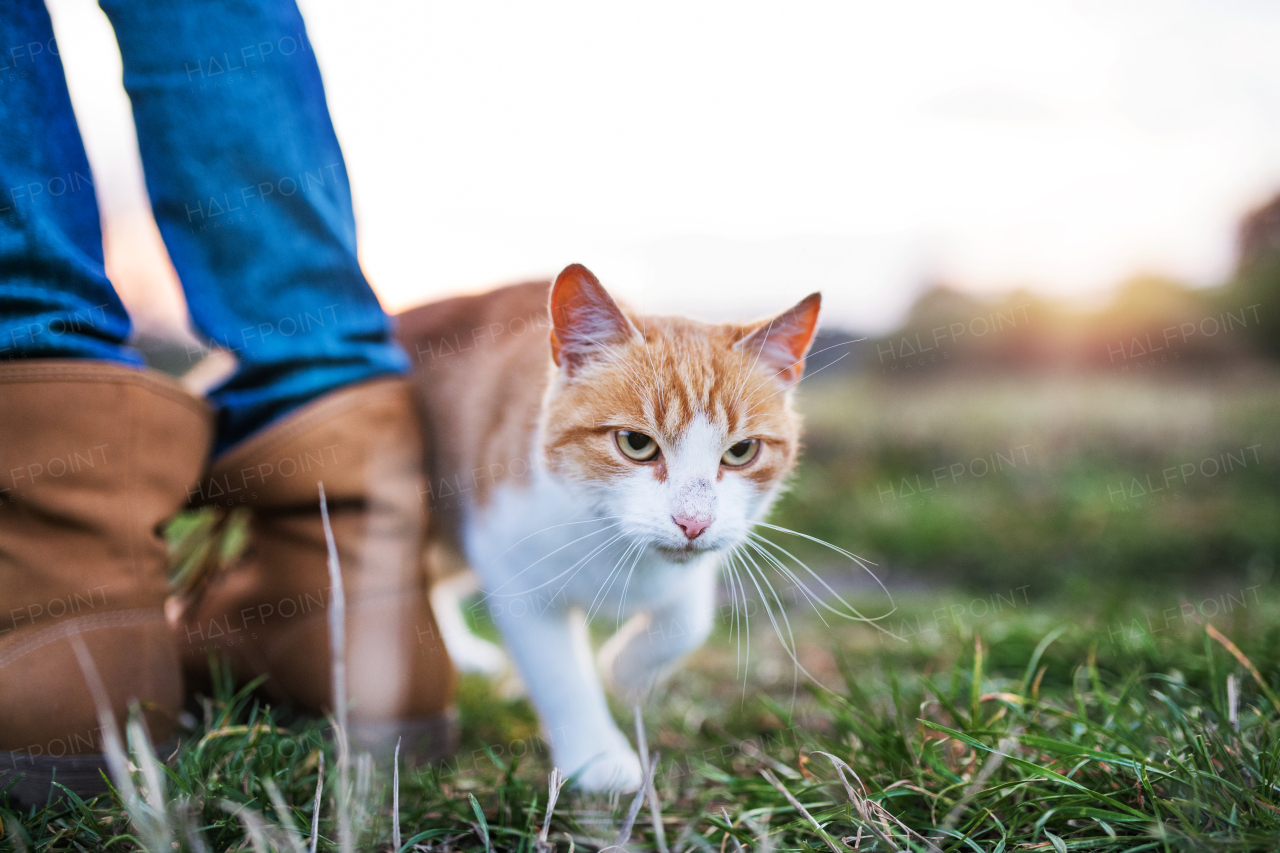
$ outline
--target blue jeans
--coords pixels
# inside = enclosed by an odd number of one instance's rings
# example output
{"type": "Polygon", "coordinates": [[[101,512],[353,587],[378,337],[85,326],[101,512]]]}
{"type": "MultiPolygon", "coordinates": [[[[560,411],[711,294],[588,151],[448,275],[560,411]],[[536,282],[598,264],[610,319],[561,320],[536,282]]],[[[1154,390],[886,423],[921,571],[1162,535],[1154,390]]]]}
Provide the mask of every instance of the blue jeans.
{"type": "MultiPolygon", "coordinates": [[[[152,207],[163,238],[181,281],[196,330],[210,342],[230,350],[240,360],[237,372],[209,396],[218,414],[216,450],[224,449],[295,408],[341,386],[407,370],[407,359],[392,339],[392,326],[358,266],[354,219],[345,165],[332,127],[317,64],[294,0],[101,0],[117,36],[152,207]]],[[[76,125],[49,17],[41,0],[5,0],[0,10],[0,335],[0,363],[17,358],[82,358],[141,366],[141,357],[126,344],[131,322],[104,273],[99,216],[90,169],[76,125]]]]}

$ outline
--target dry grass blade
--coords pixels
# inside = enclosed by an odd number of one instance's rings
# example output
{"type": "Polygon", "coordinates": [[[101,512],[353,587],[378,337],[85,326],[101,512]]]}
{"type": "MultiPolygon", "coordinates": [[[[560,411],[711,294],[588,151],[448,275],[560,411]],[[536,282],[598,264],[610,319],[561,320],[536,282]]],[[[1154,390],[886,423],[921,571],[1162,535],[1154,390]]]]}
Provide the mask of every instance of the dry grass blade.
{"type": "Polygon", "coordinates": [[[368,829],[371,816],[369,808],[372,799],[374,767],[372,754],[363,751],[357,755],[356,766],[356,781],[354,789],[354,794],[351,800],[352,808],[352,833],[354,837],[359,837],[368,829]]]}
{"type": "Polygon", "coordinates": [[[239,819],[244,827],[250,844],[255,853],[268,853],[267,828],[265,820],[255,811],[247,807],[229,800],[224,799],[219,804],[220,808],[239,819]]]}
{"type": "Polygon", "coordinates": [[[402,845],[400,822],[399,773],[399,755],[402,739],[398,737],[393,760],[393,791],[392,812],[393,850],[398,853],[402,845]]]}
{"type": "Polygon", "coordinates": [[[1239,679],[1233,674],[1227,676],[1226,684],[1227,688],[1229,722],[1232,729],[1238,733],[1239,729],[1239,679]]]}
{"type": "Polygon", "coordinates": [[[186,840],[190,853],[209,853],[208,848],[199,832],[200,818],[200,808],[190,800],[182,800],[175,805],[174,812],[177,824],[181,829],[186,840]]]}
{"type": "MultiPolygon", "coordinates": [[[[666,841],[659,798],[656,789],[656,785],[651,783],[646,788],[654,837],[654,841],[659,853],[669,853],[666,841]]],[[[652,778],[648,768],[649,754],[646,734],[640,704],[635,704],[634,709],[637,738],[637,745],[642,764],[642,774],[647,778],[652,778]]],[[[655,754],[654,763],[658,760],[655,754]]]]}
{"type": "Polygon", "coordinates": [[[559,767],[554,767],[548,777],[548,798],[543,823],[534,846],[539,850],[544,851],[552,849],[552,845],[547,841],[551,822],[561,789],[565,783],[559,767]]]}
{"type": "Polygon", "coordinates": [[[763,821],[754,820],[750,815],[743,814],[742,820],[756,834],[757,840],[755,848],[756,853],[773,853],[774,848],[772,835],[769,829],[772,813],[767,810],[763,816],[763,821]]]}
{"type": "Polygon", "coordinates": [[[142,722],[141,712],[136,704],[131,707],[131,716],[126,725],[126,740],[130,754],[134,756],[136,764],[142,772],[145,786],[141,792],[143,799],[149,807],[152,818],[155,822],[155,830],[156,834],[167,839],[173,835],[168,823],[164,787],[164,775],[142,722]]]}
{"type": "Polygon", "coordinates": [[[778,790],[791,805],[807,820],[812,824],[816,832],[831,849],[835,853],[845,853],[834,841],[821,825],[775,776],[767,769],[763,769],[759,772],[774,788],[778,790]]]}
{"type": "Polygon", "coordinates": [[[931,841],[931,845],[942,841],[944,834],[949,833],[954,828],[965,809],[973,800],[1003,763],[1009,752],[1018,746],[1018,738],[1024,731],[1019,727],[1015,727],[1008,736],[998,742],[997,751],[991,755],[977,775],[966,788],[961,798],[947,813],[942,823],[942,833],[935,835],[931,841]]]}
{"type": "Polygon", "coordinates": [[[338,790],[336,798],[338,808],[339,842],[341,853],[354,853],[354,841],[351,816],[351,793],[349,787],[350,747],[349,749],[345,657],[345,597],[340,563],[330,520],[323,482],[318,482],[319,503],[328,556],[327,566],[331,587],[331,601],[328,613],[332,675],[332,696],[338,767],[338,790]]]}
{"type": "MultiPolygon", "coordinates": [[[[733,843],[735,853],[743,853],[743,848],[740,842],[731,833],[727,835],[733,843]]],[[[732,827],[733,823],[726,808],[722,807],[721,810],[723,818],[727,826],[732,827]]]]}
{"type": "Polygon", "coordinates": [[[285,835],[294,853],[304,853],[305,848],[292,817],[291,812],[275,782],[270,778],[263,778],[262,783],[276,812],[285,835]]]}
{"type": "MultiPolygon", "coordinates": [[[[862,821],[875,837],[886,845],[889,850],[895,850],[899,848],[889,832],[887,824],[882,826],[883,819],[882,810],[867,798],[865,786],[858,774],[841,759],[831,753],[823,752],[814,752],[828,758],[833,765],[849,799],[857,810],[862,821]],[[846,770],[857,781],[863,792],[861,795],[857,792],[845,777],[846,770]]],[[[937,850],[933,844],[925,840],[931,851],[937,850]]],[[[775,784],[790,800],[791,798],[779,784],[775,784]]]]}
{"type": "Polygon", "coordinates": [[[310,853],[316,853],[318,842],[318,832],[323,788],[324,766],[324,753],[320,750],[318,759],[317,782],[313,810],[310,844],[309,849],[310,853]]]}
{"type": "Polygon", "coordinates": [[[1210,623],[1206,623],[1205,628],[1207,634],[1217,641],[1247,669],[1261,690],[1276,710],[1280,713],[1280,701],[1272,691],[1256,667],[1233,642],[1219,631],[1210,623]]]}
{"type": "Polygon", "coordinates": [[[649,761],[648,768],[645,779],[632,801],[623,824],[612,845],[604,849],[622,848],[630,839],[635,820],[644,801],[648,788],[652,785],[654,773],[656,769],[656,753],[649,761]]]}
{"type": "Polygon", "coordinates": [[[109,697],[89,650],[80,635],[72,635],[70,641],[94,702],[102,736],[102,749],[109,773],[124,802],[127,813],[142,837],[144,845],[154,850],[170,849],[170,839],[167,832],[161,831],[162,823],[140,797],[129,769],[128,758],[119,733],[109,697]]]}

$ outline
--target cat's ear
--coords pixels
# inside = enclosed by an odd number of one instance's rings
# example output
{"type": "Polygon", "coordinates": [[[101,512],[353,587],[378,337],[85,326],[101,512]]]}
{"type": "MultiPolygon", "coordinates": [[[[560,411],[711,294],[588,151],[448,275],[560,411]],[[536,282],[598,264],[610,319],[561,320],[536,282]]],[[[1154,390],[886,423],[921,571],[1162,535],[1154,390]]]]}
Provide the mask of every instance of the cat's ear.
{"type": "Polygon", "coordinates": [[[590,359],[609,353],[611,347],[632,339],[641,340],[640,333],[590,271],[579,263],[566,267],[557,277],[550,293],[550,313],[553,325],[550,337],[552,356],[555,362],[569,373],[590,359]]]}
{"type": "Polygon", "coordinates": [[[794,384],[803,374],[805,356],[812,344],[817,325],[821,302],[821,293],[812,293],[787,311],[759,324],[733,345],[736,348],[751,355],[761,367],[776,374],[777,378],[786,385],[794,384]]]}

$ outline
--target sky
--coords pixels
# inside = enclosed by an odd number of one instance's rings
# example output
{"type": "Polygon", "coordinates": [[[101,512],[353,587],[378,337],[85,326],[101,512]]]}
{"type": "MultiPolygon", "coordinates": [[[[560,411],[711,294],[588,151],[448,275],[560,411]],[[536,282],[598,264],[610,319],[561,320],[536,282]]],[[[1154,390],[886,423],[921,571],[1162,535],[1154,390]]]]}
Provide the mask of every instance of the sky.
{"type": "MultiPolygon", "coordinates": [[[[1101,2],[733,2],[419,2],[301,0],[354,190],[362,265],[385,306],[394,311],[443,295],[552,275],[571,261],[588,264],[607,286],[642,310],[728,321],[776,313],[815,289],[824,291],[825,325],[875,333],[893,327],[922,288],[939,281],[983,294],[1018,287],[1095,304],[1128,276],[1154,272],[1198,284],[1218,283],[1232,268],[1239,217],[1280,190],[1280,4],[1236,0],[1101,2]]],[[[112,29],[92,0],[48,0],[105,219],[108,268],[141,328],[177,324],[183,308],[149,212],[112,29]]]]}

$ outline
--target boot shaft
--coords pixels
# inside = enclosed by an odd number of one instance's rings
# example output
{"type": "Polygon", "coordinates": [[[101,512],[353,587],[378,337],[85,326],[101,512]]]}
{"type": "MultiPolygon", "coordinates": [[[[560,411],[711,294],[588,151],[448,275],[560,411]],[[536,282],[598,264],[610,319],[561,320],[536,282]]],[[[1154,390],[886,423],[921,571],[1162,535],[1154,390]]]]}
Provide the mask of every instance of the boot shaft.
{"type": "Polygon", "coordinates": [[[122,720],[130,702],[137,701],[149,709],[148,720],[157,738],[167,737],[181,699],[180,670],[162,610],[167,590],[167,551],[161,527],[185,504],[188,490],[203,468],[213,432],[208,407],[174,382],[151,372],[106,363],[50,360],[0,366],[0,748],[29,756],[90,753],[101,745],[97,713],[72,643],[83,642],[101,673],[116,717],[122,720]]]}

